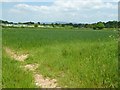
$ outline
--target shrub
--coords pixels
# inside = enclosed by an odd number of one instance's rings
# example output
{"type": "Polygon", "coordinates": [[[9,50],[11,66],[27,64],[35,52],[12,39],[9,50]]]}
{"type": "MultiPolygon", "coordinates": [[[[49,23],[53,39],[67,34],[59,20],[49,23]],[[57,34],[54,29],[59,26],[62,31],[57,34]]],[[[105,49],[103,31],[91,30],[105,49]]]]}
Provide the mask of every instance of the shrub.
{"type": "Polygon", "coordinates": [[[38,24],[34,24],[34,27],[38,27],[38,24]]]}
{"type": "Polygon", "coordinates": [[[99,29],[99,30],[105,28],[105,27],[104,23],[100,22],[99,22],[93,26],[93,28],[94,30],[99,29]]]}

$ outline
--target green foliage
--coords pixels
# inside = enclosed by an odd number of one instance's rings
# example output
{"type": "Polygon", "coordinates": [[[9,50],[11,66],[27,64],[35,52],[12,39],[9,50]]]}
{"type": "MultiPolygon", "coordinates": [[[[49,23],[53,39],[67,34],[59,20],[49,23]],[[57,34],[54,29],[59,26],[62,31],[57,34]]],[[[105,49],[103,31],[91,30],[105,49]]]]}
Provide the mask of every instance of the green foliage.
{"type": "Polygon", "coordinates": [[[38,24],[34,24],[34,27],[38,27],[38,24]]]}
{"type": "Polygon", "coordinates": [[[65,25],[63,24],[60,25],[63,27],[65,27],[65,25]]]}
{"type": "Polygon", "coordinates": [[[105,23],[105,27],[108,28],[117,28],[120,24],[119,25],[120,21],[119,22],[115,21],[109,21],[105,23]]]}
{"type": "MultiPolygon", "coordinates": [[[[43,75],[48,77],[57,79],[58,83],[61,87],[78,88],[112,88],[117,87],[118,81],[118,69],[117,67],[118,63],[117,54],[118,56],[117,47],[117,32],[112,30],[96,31],[90,30],[66,30],[66,28],[62,28],[63,30],[60,29],[56,30],[51,29],[29,28],[17,28],[19,29],[14,28],[10,30],[9,31],[6,27],[3,31],[3,47],[6,46],[14,49],[20,52],[21,51],[25,51],[29,52],[30,56],[28,57],[30,58],[25,61],[27,63],[37,63],[41,66],[36,70],[43,75]]],[[[18,68],[19,64],[17,64],[17,62],[7,59],[9,58],[3,52],[4,58],[3,57],[4,73],[4,83],[5,87],[11,87],[11,84],[6,83],[10,81],[9,80],[14,83],[14,78],[11,79],[13,73],[9,73],[14,72],[15,75],[22,74],[21,77],[25,74],[21,73],[20,73],[18,68]],[[7,74],[8,67],[11,70],[15,70],[15,71],[11,71],[7,74]],[[12,69],[16,67],[18,69],[18,73],[15,69],[12,69]],[[6,67],[8,63],[10,66],[6,67]],[[10,75],[11,77],[8,76],[10,75]],[[10,86],[5,86],[8,85],[10,86]]],[[[28,83],[27,85],[25,84],[22,86],[22,81],[17,84],[17,86],[21,87],[25,87],[29,84],[30,86],[30,82],[26,82],[28,83]]],[[[25,78],[26,81],[27,79],[27,74],[25,78]]],[[[28,81],[31,80],[29,77],[28,81]]],[[[16,79],[18,79],[17,76],[16,79]]]]}
{"type": "Polygon", "coordinates": [[[104,23],[100,22],[99,21],[96,25],[95,23],[93,29],[101,29],[105,28],[105,27],[104,23]]]}
{"type": "Polygon", "coordinates": [[[98,22],[100,23],[97,23],[97,27],[98,29],[102,29],[105,28],[104,24],[102,22],[98,22]]]}
{"type": "Polygon", "coordinates": [[[35,88],[34,81],[32,80],[34,80],[32,76],[33,75],[29,73],[31,72],[26,72],[21,69],[20,67],[20,63],[15,61],[12,59],[11,59],[8,57],[7,56],[5,53],[6,52],[3,52],[2,61],[2,87],[5,88],[35,88]]]}
{"type": "Polygon", "coordinates": [[[52,23],[51,26],[54,27],[56,26],[52,23]]]}
{"type": "MultiPolygon", "coordinates": [[[[66,22],[56,23],[47,24],[45,23],[41,24],[42,23],[38,22],[37,23],[39,26],[40,24],[45,26],[60,27],[66,27],[64,26],[69,27],[80,28],[84,28],[82,27],[87,28],[100,29],[105,28],[103,27],[108,28],[115,28],[120,27],[120,25],[119,27],[120,23],[119,25],[120,21],[109,21],[107,22],[101,22],[89,24],[90,23],[85,24],[81,23],[77,24],[71,23],[64,23],[66,22]]],[[[29,25],[33,25],[36,23],[29,21],[31,22],[26,22],[22,23],[22,22],[15,23],[6,21],[0,20],[0,23],[3,24],[10,24],[15,25],[20,24],[29,25]]]]}

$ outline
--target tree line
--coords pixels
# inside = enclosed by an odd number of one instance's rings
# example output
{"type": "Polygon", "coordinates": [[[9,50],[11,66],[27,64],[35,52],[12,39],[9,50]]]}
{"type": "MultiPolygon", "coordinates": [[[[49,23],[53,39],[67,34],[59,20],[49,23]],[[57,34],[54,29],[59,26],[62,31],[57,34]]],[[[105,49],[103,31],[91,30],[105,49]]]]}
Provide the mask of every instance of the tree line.
{"type": "Polygon", "coordinates": [[[90,28],[97,29],[110,28],[120,28],[120,21],[113,21],[103,22],[99,22],[90,24],[86,23],[88,24],[78,23],[79,24],[71,23],[63,23],[65,24],[59,23],[49,23],[51,24],[36,22],[38,23],[33,22],[29,21],[31,22],[20,22],[16,23],[2,20],[0,20],[0,23],[3,24],[12,24],[17,25],[21,24],[28,25],[34,25],[34,27],[38,27],[38,25],[48,26],[57,27],[67,27],[68,26],[76,28],[90,28]]]}

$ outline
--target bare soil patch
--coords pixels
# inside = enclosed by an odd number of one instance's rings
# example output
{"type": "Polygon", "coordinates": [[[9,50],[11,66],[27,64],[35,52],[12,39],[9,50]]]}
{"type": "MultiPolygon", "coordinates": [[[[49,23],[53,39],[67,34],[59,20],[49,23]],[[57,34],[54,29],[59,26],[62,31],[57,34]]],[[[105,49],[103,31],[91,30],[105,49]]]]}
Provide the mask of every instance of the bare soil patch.
{"type": "Polygon", "coordinates": [[[9,48],[5,48],[6,53],[12,58],[18,61],[23,61],[27,59],[29,55],[30,54],[18,54],[9,48]]]}
{"type": "Polygon", "coordinates": [[[59,88],[61,87],[57,87],[57,80],[55,79],[51,79],[47,77],[48,78],[44,78],[42,75],[38,74],[36,74],[34,75],[35,81],[36,86],[44,88],[59,88]]]}
{"type": "Polygon", "coordinates": [[[28,70],[34,73],[33,74],[33,75],[35,83],[36,86],[44,88],[59,88],[61,87],[57,87],[57,80],[55,79],[51,79],[48,77],[46,77],[46,78],[41,75],[42,74],[37,74],[37,72],[35,71],[38,67],[40,65],[36,64],[28,64],[22,67],[24,68],[24,69],[28,71],[28,70]]]}
{"type": "MultiPolygon", "coordinates": [[[[46,88],[61,88],[57,86],[57,80],[55,79],[51,79],[48,77],[44,78],[41,74],[37,74],[37,72],[35,71],[38,67],[40,65],[36,64],[28,64],[24,66],[20,66],[22,67],[26,70],[28,70],[32,72],[33,74],[34,79],[35,81],[35,85],[39,87],[46,88]]],[[[12,50],[9,48],[4,48],[6,53],[12,58],[15,60],[24,62],[28,57],[29,54],[21,54],[21,55],[16,53],[16,52],[12,50]]]]}
{"type": "Polygon", "coordinates": [[[35,85],[39,87],[46,88],[58,88],[57,85],[57,80],[55,79],[50,79],[49,77],[45,78],[40,74],[36,74],[38,73],[35,71],[38,67],[40,65],[36,64],[28,64],[24,66],[25,71],[26,70],[30,70],[29,71],[33,72],[33,76],[35,81],[35,85]]]}
{"type": "Polygon", "coordinates": [[[25,70],[34,71],[38,68],[39,65],[37,64],[28,64],[24,66],[25,70]]]}

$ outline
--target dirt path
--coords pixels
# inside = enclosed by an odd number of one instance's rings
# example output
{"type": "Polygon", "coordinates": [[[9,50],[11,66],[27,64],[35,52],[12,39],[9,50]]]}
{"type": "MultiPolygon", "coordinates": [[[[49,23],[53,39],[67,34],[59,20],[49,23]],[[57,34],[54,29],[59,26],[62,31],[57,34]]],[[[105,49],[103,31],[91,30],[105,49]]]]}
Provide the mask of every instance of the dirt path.
{"type": "Polygon", "coordinates": [[[29,54],[21,54],[21,55],[16,53],[12,50],[9,48],[4,48],[6,53],[12,58],[15,60],[24,62],[22,61],[24,61],[28,58],[29,54]]]}
{"type": "MultiPolygon", "coordinates": [[[[21,66],[24,70],[29,71],[31,71],[33,74],[35,84],[37,87],[48,88],[61,88],[59,87],[58,87],[57,80],[55,79],[51,79],[48,77],[46,77],[46,78],[42,76],[42,75],[37,73],[36,70],[39,66],[38,64],[28,64],[24,66],[21,66]]],[[[21,61],[23,62],[27,59],[29,55],[27,54],[23,54],[19,55],[14,52],[14,51],[9,48],[4,48],[6,53],[12,58],[15,60],[22,62],[21,61]]]]}
{"type": "Polygon", "coordinates": [[[59,84],[57,84],[57,80],[55,79],[51,79],[48,77],[46,77],[46,78],[42,76],[42,75],[37,73],[36,70],[39,66],[38,64],[28,64],[23,67],[25,69],[23,70],[28,70],[32,72],[33,74],[34,79],[35,83],[35,84],[37,87],[48,88],[60,88],[56,86],[59,84]]]}
{"type": "Polygon", "coordinates": [[[55,79],[51,79],[47,77],[48,78],[44,78],[42,75],[38,74],[36,74],[34,75],[36,86],[44,88],[58,88],[57,85],[57,80],[55,79]]]}

